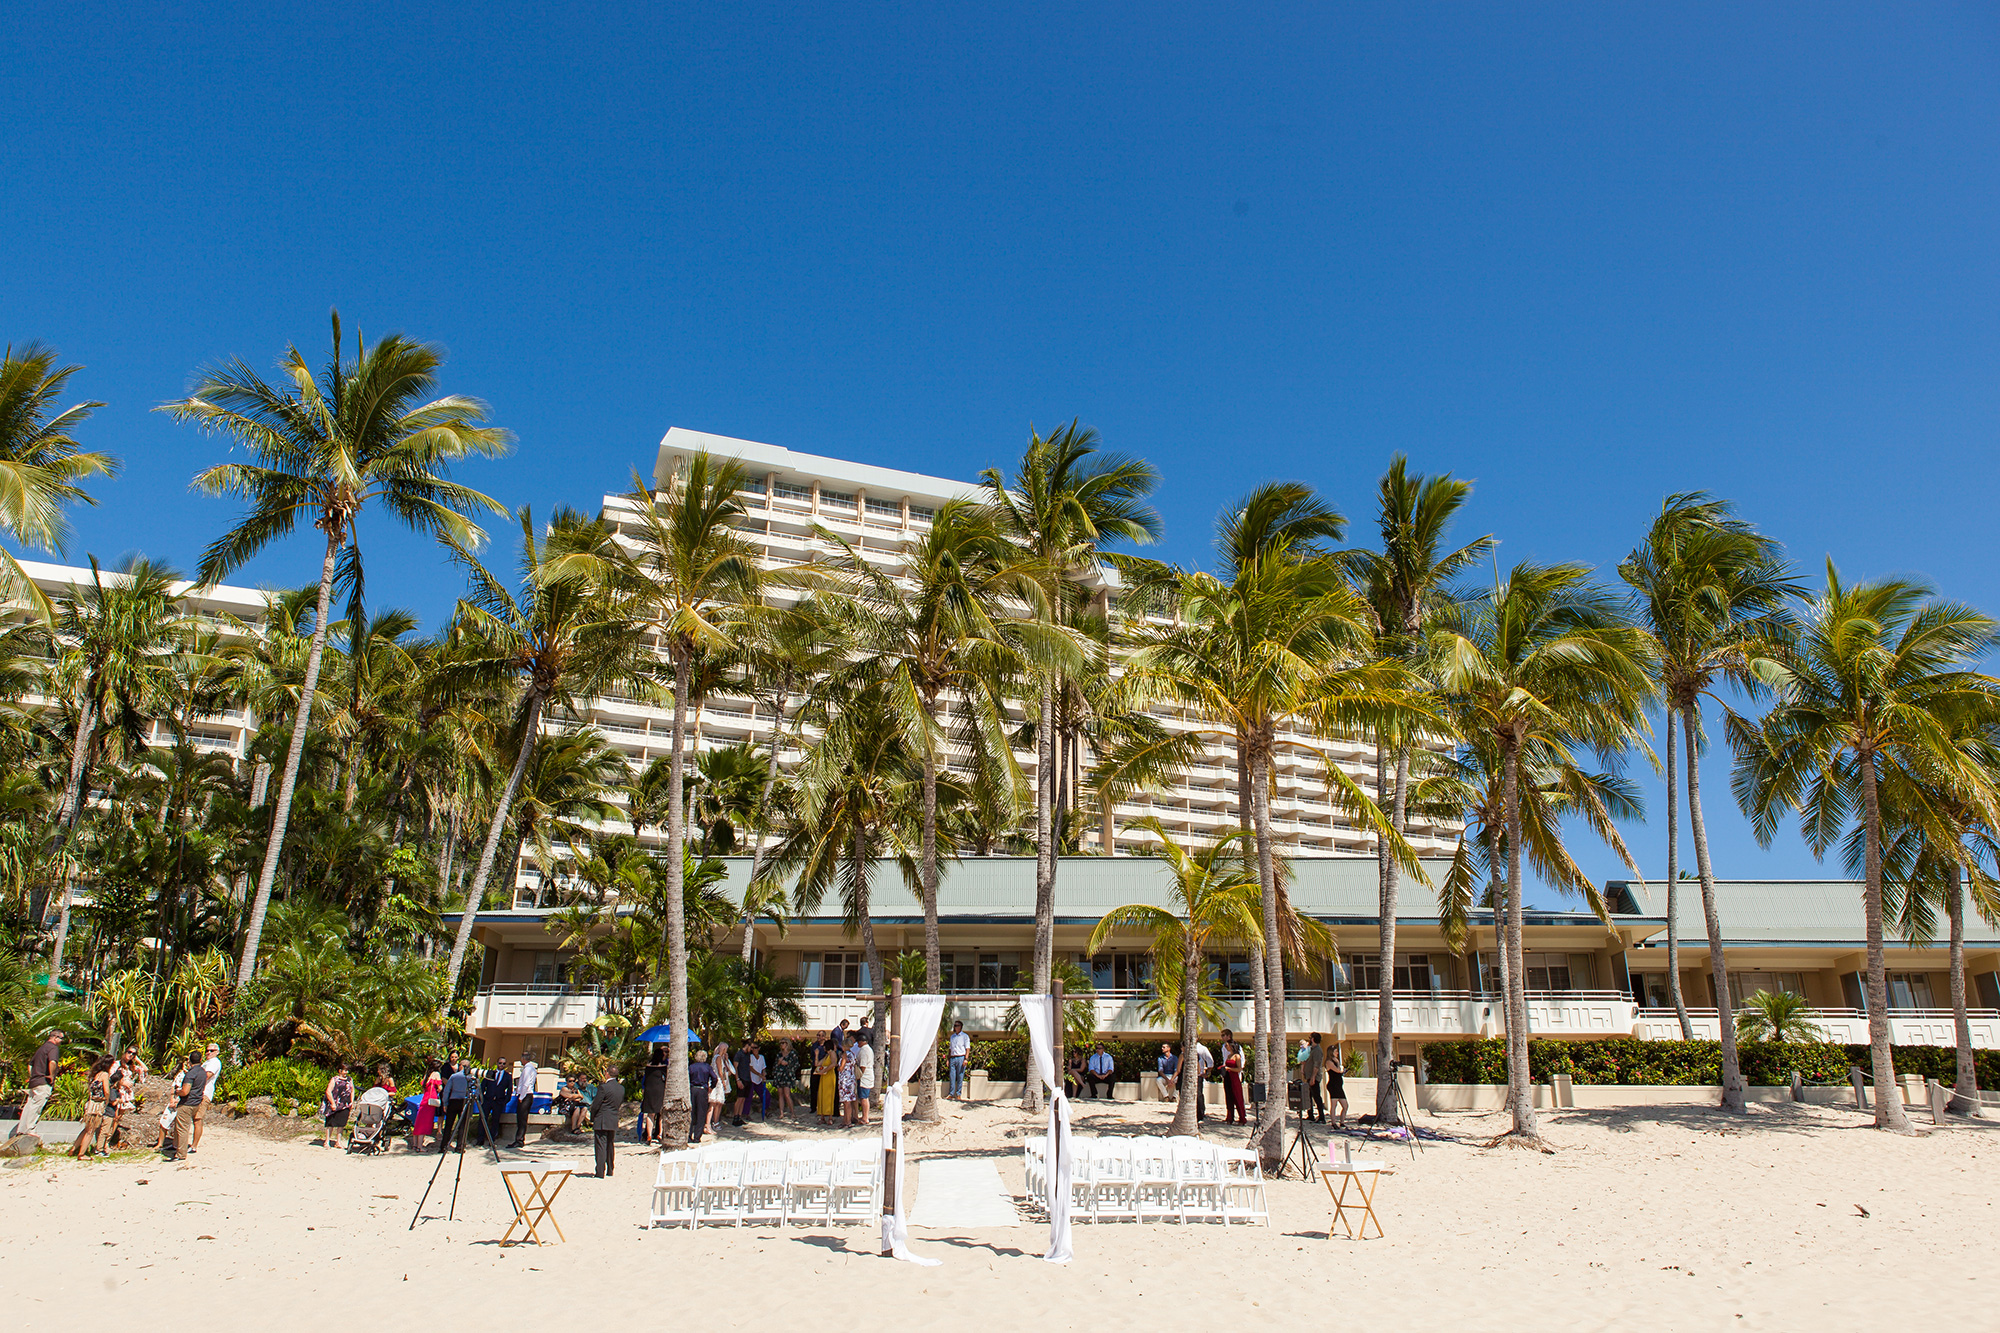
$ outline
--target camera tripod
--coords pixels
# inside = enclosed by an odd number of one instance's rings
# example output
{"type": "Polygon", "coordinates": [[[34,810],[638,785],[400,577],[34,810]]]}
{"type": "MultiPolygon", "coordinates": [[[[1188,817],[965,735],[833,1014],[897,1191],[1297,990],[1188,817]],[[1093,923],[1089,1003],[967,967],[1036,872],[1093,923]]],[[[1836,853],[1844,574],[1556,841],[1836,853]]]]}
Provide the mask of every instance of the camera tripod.
{"type": "MultiPolygon", "coordinates": [[[[454,1220],[456,1199],[462,1174],[467,1135],[472,1118],[472,1106],[476,1104],[486,1146],[493,1156],[494,1164],[498,1166],[501,1162],[497,1138],[483,1098],[467,1098],[469,1104],[459,1116],[455,1127],[455,1155],[457,1160],[447,1220],[454,1220]]],[[[417,1221],[421,1219],[425,1202],[436,1183],[447,1154],[440,1150],[433,1174],[420,1199],[408,1229],[413,1230],[417,1221]]]]}

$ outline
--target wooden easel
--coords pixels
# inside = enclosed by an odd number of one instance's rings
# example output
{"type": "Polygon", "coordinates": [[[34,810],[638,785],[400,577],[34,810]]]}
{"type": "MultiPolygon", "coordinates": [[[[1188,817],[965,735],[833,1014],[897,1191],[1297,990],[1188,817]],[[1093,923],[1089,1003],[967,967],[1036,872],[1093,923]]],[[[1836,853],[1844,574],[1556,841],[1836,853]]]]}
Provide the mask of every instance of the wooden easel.
{"type": "Polygon", "coordinates": [[[554,1228],[558,1239],[566,1242],[566,1236],[551,1211],[556,1198],[572,1174],[572,1169],[551,1169],[539,1175],[531,1170],[502,1170],[503,1181],[515,1205],[516,1213],[498,1244],[503,1247],[521,1243],[544,1244],[537,1231],[538,1225],[545,1221],[554,1228]],[[527,1178],[529,1187],[525,1197],[515,1183],[515,1177],[527,1178]],[[516,1227],[524,1228],[525,1234],[518,1240],[513,1239],[516,1227]],[[553,1180],[554,1189],[544,1189],[553,1180]]]}

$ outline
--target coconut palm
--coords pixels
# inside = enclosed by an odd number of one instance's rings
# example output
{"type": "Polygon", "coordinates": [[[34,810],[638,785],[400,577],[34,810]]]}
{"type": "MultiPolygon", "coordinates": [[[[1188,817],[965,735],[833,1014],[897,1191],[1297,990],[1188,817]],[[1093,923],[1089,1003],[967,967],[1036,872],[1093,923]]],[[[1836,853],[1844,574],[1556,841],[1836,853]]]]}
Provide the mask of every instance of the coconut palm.
{"type": "Polygon", "coordinates": [[[1718,1001],[1724,1109],[1744,1110],[1745,1090],[1739,1068],[1721,931],[1699,787],[1702,702],[1724,681],[1751,693],[1759,687],[1751,665],[1766,640],[1781,640],[1789,631],[1788,604],[1799,590],[1774,541],[1734,516],[1729,505],[1696,492],[1668,496],[1643,542],[1620,566],[1620,574],[1638,595],[1666,715],[1668,977],[1684,1038],[1692,1034],[1679,979],[1677,822],[1675,756],[1675,728],[1685,737],[1689,812],[1708,939],[1711,980],[1718,1001]]]}
{"type": "Polygon", "coordinates": [[[1647,636],[1630,624],[1619,601],[1590,581],[1588,568],[1573,564],[1541,565],[1523,562],[1480,603],[1465,609],[1460,623],[1432,632],[1430,670],[1460,711],[1462,734],[1484,736],[1497,755],[1502,782],[1502,814],[1506,872],[1507,1042],[1511,1130],[1497,1141],[1542,1148],[1529,1085],[1526,1003],[1521,946],[1524,908],[1522,876],[1524,781],[1538,755],[1567,758],[1585,747],[1611,758],[1639,739],[1645,701],[1652,696],[1647,636]]]}
{"type": "MultiPolygon", "coordinates": [[[[948,742],[1008,790],[1020,782],[1007,734],[1003,685],[1030,666],[1048,674],[1081,659],[1073,639],[1045,618],[1009,614],[1022,601],[1032,609],[1043,606],[1043,590],[984,507],[960,498],[938,508],[929,530],[914,542],[894,577],[870,564],[852,544],[830,532],[824,535],[842,549],[841,569],[859,606],[860,647],[880,665],[884,697],[907,732],[906,745],[921,760],[922,806],[919,858],[927,992],[941,991],[938,913],[939,866],[939,782],[948,742]],[[957,727],[944,713],[951,702],[957,727]]],[[[913,1113],[919,1120],[935,1116],[935,1065],[926,1061],[913,1113]]]]}
{"type": "Polygon", "coordinates": [[[238,359],[204,374],[184,400],[158,408],[179,421],[230,436],[258,461],[217,465],[195,476],[194,489],[208,494],[241,496],[249,512],[206,550],[198,577],[211,585],[309,518],[325,539],[313,630],[299,702],[272,812],[272,825],[242,947],[238,984],[249,981],[282,851],[323,658],[336,574],[345,558],[351,578],[359,578],[359,549],[351,546],[357,520],[372,499],[403,524],[438,537],[453,549],[472,550],[484,537],[468,516],[481,509],[505,512],[495,501],[448,478],[448,464],[469,454],[499,455],[511,440],[507,432],[484,425],[486,405],[458,394],[434,399],[441,349],[392,334],[370,349],[358,336],[354,361],[347,361],[339,319],[333,312],[331,358],[317,379],[295,346],[280,360],[284,386],[272,385],[238,359]]]}
{"type": "MultiPolygon", "coordinates": [[[[87,794],[94,736],[101,722],[119,723],[136,734],[141,719],[158,707],[174,681],[170,656],[185,635],[184,618],[171,593],[178,576],[170,569],[139,557],[128,558],[108,578],[91,557],[92,582],[62,602],[55,621],[59,656],[53,673],[72,696],[75,719],[66,780],[48,838],[46,879],[51,887],[59,885],[60,904],[48,982],[52,994],[57,983],[70,925],[68,848],[74,838],[87,794]]],[[[32,909],[38,925],[46,916],[46,895],[32,909]]]]}
{"type": "MultiPolygon", "coordinates": [[[[748,479],[743,464],[698,452],[658,490],[648,488],[636,477],[624,534],[636,578],[631,612],[656,633],[672,675],[673,711],[665,808],[666,925],[669,1019],[673,1029],[664,1095],[669,1105],[687,1105],[687,970],[683,867],[685,847],[684,772],[690,696],[696,674],[705,658],[726,657],[770,578],[761,568],[756,551],[734,529],[744,510],[738,494],[748,479]]],[[[668,1117],[673,1139],[679,1139],[679,1116],[668,1117]]]]}
{"type": "MultiPolygon", "coordinates": [[[[1360,555],[1360,571],[1379,624],[1378,651],[1413,666],[1422,661],[1426,630],[1436,611],[1451,600],[1450,585],[1494,549],[1494,538],[1485,535],[1454,550],[1446,550],[1446,533],[1471,494],[1472,484],[1446,476],[1409,475],[1405,456],[1397,454],[1378,485],[1378,521],[1382,550],[1360,555]]],[[[1378,843],[1378,956],[1381,961],[1376,1068],[1387,1071],[1394,1063],[1395,1008],[1393,986],[1400,866],[1390,848],[1378,843]]],[[[1399,834],[1408,834],[1412,760],[1424,715],[1420,710],[1377,729],[1377,800],[1389,799],[1388,819],[1399,834]],[[1385,783],[1390,762],[1394,768],[1393,788],[1385,783]]],[[[1386,1123],[1398,1123],[1394,1079],[1378,1078],[1376,1115],[1386,1123]]]]}
{"type": "Polygon", "coordinates": [[[1087,950],[1095,955],[1118,930],[1141,930],[1149,933],[1156,974],[1171,972],[1180,983],[1178,1010],[1181,1046],[1180,1089],[1172,1133],[1191,1136],[1196,1130],[1196,1097],[1200,1095],[1199,1062],[1191,1057],[1196,1048],[1199,1013],[1198,981],[1206,972],[1205,957],[1211,943],[1219,939],[1239,940],[1261,936],[1259,875],[1240,832],[1229,834],[1212,845],[1192,851],[1179,844],[1156,818],[1146,817],[1133,825],[1152,834],[1169,881],[1170,906],[1135,903],[1113,908],[1094,927],[1087,950]]]}
{"type": "Polygon", "coordinates": [[[609,692],[649,671],[641,627],[634,622],[620,596],[622,561],[609,526],[566,509],[557,510],[544,536],[537,534],[527,507],[520,514],[523,543],[518,597],[464,549],[456,551],[473,585],[457,615],[475,641],[438,669],[444,683],[486,687],[503,680],[517,683],[520,695],[512,726],[514,760],[492,811],[480,858],[469,886],[446,974],[449,986],[456,984],[504,832],[540,738],[544,713],[551,709],[574,711],[577,700],[609,692]]]}
{"type": "Polygon", "coordinates": [[[788,896],[783,886],[767,877],[752,877],[746,884],[740,906],[743,929],[741,952],[742,961],[747,965],[753,962],[756,922],[762,918],[771,921],[779,938],[784,938],[788,927],[786,912],[788,896]]]}
{"type": "MultiPolygon", "coordinates": [[[[1144,501],[1158,482],[1158,471],[1142,460],[1102,452],[1099,432],[1074,420],[1045,439],[1034,430],[1011,480],[995,468],[982,472],[982,482],[1001,528],[1025,555],[1042,592],[1042,611],[1055,623],[1069,623],[1069,612],[1082,600],[1098,600],[1104,582],[1105,546],[1111,542],[1151,543],[1162,531],[1158,516],[1144,501]]],[[[1075,740],[1056,725],[1058,695],[1070,686],[1075,664],[1047,663],[1037,675],[1041,695],[1036,736],[1035,828],[1037,868],[1033,977],[1038,993],[1047,993],[1053,954],[1054,898],[1057,867],[1056,774],[1067,769],[1062,748],[1075,740]]],[[[1040,1088],[1030,1079],[1028,1102],[1037,1103],[1040,1088]]]]}
{"type": "MultiPolygon", "coordinates": [[[[1881,797],[1884,784],[1929,784],[1972,806],[1988,826],[2000,821],[2000,798],[1991,775],[1967,747],[1954,743],[1954,731],[1991,718],[2000,702],[2000,682],[1970,668],[1993,644],[1996,622],[1968,607],[1936,599],[1924,583],[1893,579],[1846,585],[1829,559],[1824,590],[1803,608],[1795,638],[1755,665],[1760,678],[1776,693],[1775,703],[1758,725],[1732,715],[1728,735],[1736,754],[1735,793],[1760,843],[1767,844],[1788,811],[1797,811],[1807,844],[1820,855],[1856,820],[1860,820],[1867,966],[1867,1004],[1873,1072],[1878,1089],[1894,1087],[1883,936],[1885,823],[1881,797]]],[[[1876,1097],[1876,1127],[1911,1133],[1898,1097],[1876,1097]]],[[[1952,829],[1942,826],[1923,830],[1940,844],[1952,840],[1952,829]]]]}
{"type": "MultiPolygon", "coordinates": [[[[57,554],[66,547],[68,530],[62,507],[69,502],[96,503],[79,483],[92,475],[114,476],[119,463],[108,454],[84,450],[70,433],[103,403],[85,402],[59,408],[56,401],[79,366],[56,368],[54,350],[32,341],[16,351],[10,344],[0,356],[0,531],[18,541],[57,554]]],[[[0,590],[29,604],[42,620],[52,619],[52,606],[11,553],[0,548],[0,590]]]]}
{"type": "MultiPolygon", "coordinates": [[[[1303,485],[1282,482],[1261,488],[1220,520],[1217,544],[1221,574],[1177,574],[1174,623],[1146,630],[1127,668],[1137,689],[1173,697],[1213,725],[1212,734],[1233,739],[1239,754],[1239,802],[1246,787],[1262,895],[1263,939],[1279,937],[1281,910],[1279,875],[1271,839],[1269,794],[1279,744],[1314,753],[1306,741],[1277,736],[1279,719],[1312,713],[1316,726],[1329,734],[1377,723],[1385,709],[1411,706],[1406,670],[1398,663],[1375,659],[1369,609],[1349,581],[1347,564],[1323,547],[1345,531],[1344,519],[1303,485]]],[[[1263,1003],[1258,1006],[1258,1068],[1280,1068],[1284,1048],[1283,951],[1266,949],[1263,1003]]],[[[1416,858],[1370,797],[1322,750],[1330,786],[1414,874],[1422,874],[1416,858]]],[[[1259,1134],[1263,1156],[1274,1164],[1282,1159],[1285,1106],[1277,1097],[1265,1102],[1259,1134]]]]}
{"type": "Polygon", "coordinates": [[[1811,1042],[1824,1040],[1824,1031],[1813,1021],[1810,1003],[1803,995],[1788,991],[1772,992],[1761,989],[1744,999],[1740,1016],[1740,1029],[1743,1040],[1754,1042],[1811,1042]]]}

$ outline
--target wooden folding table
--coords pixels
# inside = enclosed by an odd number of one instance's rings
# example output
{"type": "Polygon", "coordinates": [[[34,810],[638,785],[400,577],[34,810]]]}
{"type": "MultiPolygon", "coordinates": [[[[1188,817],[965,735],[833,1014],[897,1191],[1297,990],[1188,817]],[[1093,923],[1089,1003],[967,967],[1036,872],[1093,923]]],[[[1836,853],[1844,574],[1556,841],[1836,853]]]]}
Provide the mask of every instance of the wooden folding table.
{"type": "Polygon", "coordinates": [[[1366,1230],[1370,1222],[1376,1226],[1377,1239],[1383,1236],[1383,1229],[1373,1210],[1372,1199],[1381,1174],[1387,1169],[1381,1160],[1354,1160],[1325,1163],[1319,1171],[1332,1199],[1334,1211],[1327,1235],[1332,1238],[1334,1225],[1345,1226],[1350,1239],[1367,1239],[1366,1230]],[[1359,1224],[1358,1234],[1354,1222],[1358,1216],[1359,1224]]]}
{"type": "Polygon", "coordinates": [[[503,1247],[519,1243],[543,1243],[537,1228],[544,1221],[554,1228],[559,1240],[567,1240],[552,1212],[553,1203],[572,1174],[572,1169],[553,1169],[539,1174],[530,1170],[504,1170],[501,1175],[516,1209],[515,1217],[498,1243],[503,1247]],[[529,1183],[525,1195],[516,1183],[516,1178],[523,1178],[529,1183]],[[525,1229],[519,1241],[513,1238],[517,1227],[525,1229]]]}

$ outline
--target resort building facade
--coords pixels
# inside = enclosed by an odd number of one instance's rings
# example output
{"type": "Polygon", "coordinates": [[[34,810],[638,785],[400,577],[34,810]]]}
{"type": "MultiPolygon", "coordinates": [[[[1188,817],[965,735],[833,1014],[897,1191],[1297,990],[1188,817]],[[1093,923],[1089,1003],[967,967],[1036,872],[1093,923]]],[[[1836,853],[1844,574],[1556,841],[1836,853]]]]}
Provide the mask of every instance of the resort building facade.
{"type": "MultiPolygon", "coordinates": [[[[1679,1023],[1664,994],[1666,921],[1659,888],[1615,880],[1605,886],[1610,925],[1587,911],[1529,909],[1525,931],[1529,1027],[1533,1037],[1678,1039],[1679,1023]]],[[[1867,1022],[1854,977],[1864,967],[1860,885],[1846,881],[1725,881],[1717,887],[1732,1003],[1758,990],[1791,990],[1806,996],[1831,1041],[1865,1043],[1867,1022]]],[[[657,997],[569,983],[570,954],[547,924],[548,907],[481,912],[474,935],[485,947],[482,982],[466,1027],[485,1058],[552,1057],[601,1013],[649,1010],[657,997]]],[[[954,1016],[976,1035],[996,1035],[1033,960],[1034,858],[992,857],[964,859],[947,866],[940,894],[943,970],[954,1016]]],[[[1361,857],[1296,857],[1289,891],[1295,908],[1329,925],[1341,949],[1338,961],[1289,977],[1286,999],[1288,1030],[1334,1034],[1365,1056],[1373,1050],[1378,1000],[1376,861],[1361,857]]],[[[1463,954],[1448,950],[1429,889],[1405,879],[1393,971],[1399,1058],[1426,1042],[1501,1035],[1504,1023],[1491,914],[1478,919],[1463,954]]],[[[1062,857],[1058,870],[1055,951],[1092,975],[1099,1032],[1129,1038],[1173,1035],[1144,1016],[1152,971],[1145,937],[1117,934],[1094,956],[1085,950],[1099,918],[1131,901],[1169,906],[1165,870],[1153,857],[1062,857]]],[[[768,923],[755,927],[757,957],[804,987],[808,1031],[820,1032],[866,1011],[872,981],[859,945],[834,915],[793,922],[782,936],[768,923]]],[[[1944,943],[1891,943],[1892,1031],[1897,1043],[1948,1045],[1953,1041],[1944,943]]],[[[870,877],[875,938],[883,963],[923,946],[922,910],[886,860],[870,877]]],[[[1691,883],[1680,897],[1683,989],[1697,1037],[1715,1038],[1717,1023],[1698,889],[1691,883]]],[[[1975,1046],[2000,1048],[2000,933],[1968,925],[1967,974],[1975,1046]]],[[[1219,952],[1209,960],[1224,1001],[1224,1026],[1251,1032],[1249,960],[1243,953],[1219,952]]],[[[731,858],[723,891],[739,897],[748,877],[748,858],[731,858]]],[[[741,928],[715,945],[727,953],[739,946],[741,928]]],[[[1442,881],[1445,863],[1431,862],[1431,879],[1442,881]]]]}
{"type": "MultiPolygon", "coordinates": [[[[984,492],[975,484],[831,458],[675,427],[660,441],[652,485],[660,489],[698,453],[739,461],[749,472],[738,529],[771,569],[826,561],[843,553],[819,531],[834,533],[892,578],[902,568],[907,549],[927,531],[938,508],[954,499],[979,499],[984,492]]],[[[1159,701],[1148,709],[1169,730],[1202,732],[1205,754],[1164,788],[1116,804],[1108,819],[1095,818],[1079,837],[1083,850],[1120,855],[1142,851],[1150,838],[1128,828],[1137,817],[1154,816],[1178,839],[1207,842],[1237,827],[1234,744],[1171,702],[1159,701]]],[[[1327,753],[1367,791],[1375,788],[1375,751],[1361,740],[1328,741],[1288,726],[1280,730],[1271,818],[1276,844],[1289,854],[1373,854],[1374,836],[1336,807],[1323,772],[1327,753]]],[[[756,701],[723,688],[691,709],[690,748],[705,749],[750,742],[762,750],[779,730],[779,763],[789,769],[804,758],[792,719],[779,719],[756,701]]],[[[548,719],[550,732],[592,724],[637,767],[668,753],[671,705],[609,694],[589,700],[569,716],[548,719]]],[[[1456,843],[1457,824],[1418,820],[1408,836],[1421,855],[1449,855],[1456,843]]],[[[560,866],[552,868],[549,887],[529,855],[517,875],[517,900],[525,905],[549,900],[547,889],[561,878],[560,866]]],[[[614,525],[629,529],[636,510],[631,496],[606,495],[601,514],[614,525]]],[[[1031,783],[1035,780],[1036,752],[1021,748],[1015,758],[1031,783]]],[[[1108,602],[1116,603],[1116,580],[1103,588],[1108,602]]],[[[1012,722],[1026,720],[1017,707],[1012,722]]]]}

